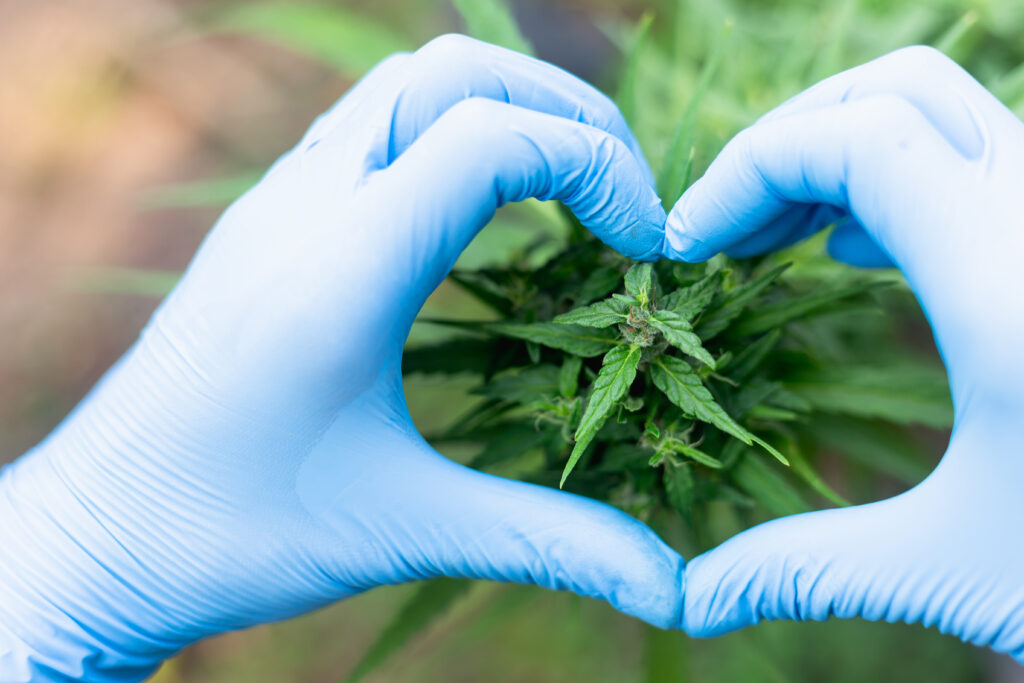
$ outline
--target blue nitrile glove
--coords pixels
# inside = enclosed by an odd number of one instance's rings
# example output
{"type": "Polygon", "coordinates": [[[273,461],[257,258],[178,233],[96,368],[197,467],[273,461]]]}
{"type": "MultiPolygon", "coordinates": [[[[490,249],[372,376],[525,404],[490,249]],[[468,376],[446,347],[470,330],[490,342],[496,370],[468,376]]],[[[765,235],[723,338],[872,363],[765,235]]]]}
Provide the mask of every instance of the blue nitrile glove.
{"type": "Polygon", "coordinates": [[[688,565],[683,628],[693,635],[715,635],[771,618],[823,620],[832,616],[919,622],[1024,660],[1024,453],[1020,437],[1024,414],[1024,300],[1020,286],[1024,228],[1020,204],[1024,183],[1024,124],[958,66],[932,49],[914,46],[828,79],[789,101],[737,136],[672,210],[667,225],[667,256],[700,261],[719,251],[748,255],[788,244],[844,214],[846,220],[831,237],[830,250],[836,259],[862,265],[898,264],[924,309],[948,370],[955,410],[955,429],[942,463],[923,483],[895,498],[867,505],[793,516],[763,524],[692,560],[688,565]]]}
{"type": "Polygon", "coordinates": [[[178,649],[204,636],[295,615],[377,586],[443,575],[532,583],[607,600],[621,610],[663,627],[679,626],[684,562],[643,525],[612,507],[554,490],[500,479],[459,466],[438,454],[418,435],[405,407],[400,370],[402,347],[415,315],[467,244],[502,204],[532,197],[563,200],[602,239],[628,256],[651,259],[662,253],[665,217],[640,150],[613,103],[590,87],[552,65],[454,35],[384,62],[314,124],[300,144],[224,214],[174,291],[163,303],[136,344],[50,438],[3,472],[0,482],[0,680],[137,681],[178,649]]]}

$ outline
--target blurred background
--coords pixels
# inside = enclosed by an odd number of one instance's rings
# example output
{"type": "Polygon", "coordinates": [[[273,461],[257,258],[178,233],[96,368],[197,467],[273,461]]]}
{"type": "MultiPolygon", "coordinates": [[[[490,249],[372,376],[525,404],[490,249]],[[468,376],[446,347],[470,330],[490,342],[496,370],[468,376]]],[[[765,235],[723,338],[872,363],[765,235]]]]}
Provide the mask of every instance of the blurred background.
{"type": "MultiPolygon", "coordinates": [[[[249,3],[184,0],[0,0],[0,388],[0,463],[11,461],[50,431],[132,341],[227,203],[243,190],[369,67],[392,51],[414,48],[438,34],[472,28],[447,0],[361,0],[327,3],[249,3]]],[[[668,50],[637,53],[634,77],[646,84],[629,115],[651,160],[659,160],[670,128],[696,86],[700,66],[726,21],[734,27],[698,122],[702,144],[694,165],[698,172],[730,135],[782,100],[829,74],[910,43],[933,43],[961,62],[1019,114],[1024,110],[1024,4],[1016,0],[843,0],[835,1],[516,0],[495,22],[515,20],[535,53],[613,92],[639,21],[668,50]]],[[[372,681],[995,681],[1024,681],[1024,673],[1009,660],[917,626],[842,622],[809,625],[769,624],[708,642],[655,632],[597,602],[526,588],[479,585],[366,676],[372,681]]],[[[408,586],[378,590],[303,618],[208,640],[185,651],[156,674],[159,681],[343,681],[409,594],[408,586]]],[[[510,209],[469,249],[462,266],[499,260],[541,225],[535,208],[510,209]]],[[[412,379],[407,388],[411,410],[421,430],[442,424],[458,409],[461,387],[412,379]]],[[[459,301],[443,284],[430,305],[449,309],[459,301]]],[[[492,3],[460,1],[482,14],[492,3]]],[[[921,353],[933,353],[924,334],[921,353]]]]}

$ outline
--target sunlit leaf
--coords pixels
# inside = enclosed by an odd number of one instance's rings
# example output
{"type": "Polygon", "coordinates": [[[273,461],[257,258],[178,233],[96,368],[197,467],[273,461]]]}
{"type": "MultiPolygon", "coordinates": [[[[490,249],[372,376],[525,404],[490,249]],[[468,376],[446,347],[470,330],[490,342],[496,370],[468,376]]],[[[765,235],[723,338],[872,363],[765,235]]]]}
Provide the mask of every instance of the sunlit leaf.
{"type": "Polygon", "coordinates": [[[615,100],[626,121],[632,124],[636,122],[637,72],[640,54],[647,43],[648,35],[655,15],[650,11],[644,11],[633,30],[624,58],[622,70],[615,100]]]}
{"type": "Polygon", "coordinates": [[[80,268],[72,272],[68,280],[69,286],[75,289],[100,293],[140,295],[154,297],[163,297],[170,293],[181,277],[181,272],[145,269],[114,267],[80,268]]]}
{"type": "Polygon", "coordinates": [[[689,153],[692,147],[695,134],[697,113],[703,99],[713,82],[715,74],[722,59],[733,22],[726,21],[718,38],[714,43],[705,62],[693,92],[672,135],[658,181],[658,187],[667,209],[673,205],[684,189],[683,181],[688,163],[692,163],[689,153]]]}
{"type": "Polygon", "coordinates": [[[247,171],[236,175],[158,186],[147,190],[143,193],[140,202],[143,208],[152,209],[186,207],[216,207],[225,206],[231,203],[242,195],[259,181],[262,175],[262,171],[247,171]]]}
{"type": "Polygon", "coordinates": [[[269,2],[238,2],[224,6],[212,14],[207,28],[258,37],[281,45],[329,64],[351,77],[359,77],[392,53],[413,50],[414,44],[385,24],[353,11],[340,4],[273,1],[269,2]]]}
{"type": "Polygon", "coordinates": [[[504,0],[452,0],[452,4],[466,23],[467,34],[486,42],[498,45],[526,54],[532,54],[533,50],[529,42],[521,33],[511,9],[504,0]]]}
{"type": "Polygon", "coordinates": [[[972,8],[967,11],[935,41],[934,47],[956,61],[962,61],[969,56],[972,40],[977,39],[979,33],[978,26],[980,15],[978,11],[972,8]]]}

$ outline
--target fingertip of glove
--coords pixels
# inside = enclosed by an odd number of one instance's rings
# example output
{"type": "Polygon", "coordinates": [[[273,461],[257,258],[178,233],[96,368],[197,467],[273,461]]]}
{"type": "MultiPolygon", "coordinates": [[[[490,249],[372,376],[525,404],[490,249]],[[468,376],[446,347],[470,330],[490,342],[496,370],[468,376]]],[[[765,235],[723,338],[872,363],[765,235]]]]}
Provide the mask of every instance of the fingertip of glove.
{"type": "Polygon", "coordinates": [[[678,607],[676,611],[674,625],[671,627],[677,630],[683,630],[685,623],[685,611],[686,599],[685,601],[687,583],[686,562],[681,559],[677,575],[678,601],[678,607]]]}
{"type": "Polygon", "coordinates": [[[648,194],[647,199],[641,199],[637,202],[641,207],[635,221],[629,230],[618,236],[617,243],[609,243],[624,255],[634,260],[644,262],[653,262],[659,260],[663,255],[664,248],[666,215],[659,198],[653,188],[648,188],[648,194]]]}
{"type": "Polygon", "coordinates": [[[652,580],[661,587],[651,591],[646,600],[631,609],[624,605],[617,606],[623,611],[629,613],[658,628],[666,630],[682,630],[684,626],[684,618],[686,579],[686,561],[681,557],[677,557],[676,564],[669,577],[652,580]]]}
{"type": "Polygon", "coordinates": [[[689,234],[679,225],[679,221],[673,221],[671,216],[666,224],[662,252],[663,257],[673,260],[691,263],[698,263],[708,260],[716,253],[700,240],[689,234]]]}
{"type": "Polygon", "coordinates": [[[896,267],[890,257],[881,249],[861,226],[851,219],[846,219],[838,223],[829,236],[826,248],[829,256],[838,261],[855,267],[872,269],[896,267]]]}
{"type": "Polygon", "coordinates": [[[654,534],[647,526],[633,520],[616,534],[621,544],[611,553],[609,543],[603,544],[602,557],[604,567],[601,579],[591,586],[596,589],[590,595],[605,599],[619,610],[663,630],[679,630],[683,622],[683,610],[686,582],[686,560],[654,534]]]}
{"type": "Polygon", "coordinates": [[[680,628],[692,638],[706,638],[730,632],[744,625],[757,622],[746,611],[744,603],[735,593],[736,584],[728,577],[729,572],[724,576],[714,575],[710,577],[706,564],[707,554],[692,558],[687,568],[687,581],[683,595],[683,604],[680,610],[680,628]]]}
{"type": "Polygon", "coordinates": [[[654,592],[653,601],[646,614],[638,615],[650,624],[665,630],[682,630],[685,622],[684,617],[686,582],[686,562],[682,557],[678,557],[675,567],[671,574],[671,578],[666,582],[662,590],[654,592]]]}

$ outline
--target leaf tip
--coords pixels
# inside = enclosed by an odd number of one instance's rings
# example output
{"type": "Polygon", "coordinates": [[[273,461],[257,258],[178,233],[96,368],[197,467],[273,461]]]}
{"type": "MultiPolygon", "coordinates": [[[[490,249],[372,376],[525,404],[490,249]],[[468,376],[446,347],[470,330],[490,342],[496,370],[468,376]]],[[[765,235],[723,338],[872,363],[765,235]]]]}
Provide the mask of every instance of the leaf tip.
{"type": "Polygon", "coordinates": [[[564,468],[560,478],[558,487],[560,490],[564,488],[564,485],[573,469],[576,463],[571,458],[564,468]]]}
{"type": "Polygon", "coordinates": [[[791,466],[789,460],[779,451],[770,444],[755,435],[752,437],[754,441],[775,458],[783,465],[787,467],[791,466]]]}

